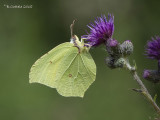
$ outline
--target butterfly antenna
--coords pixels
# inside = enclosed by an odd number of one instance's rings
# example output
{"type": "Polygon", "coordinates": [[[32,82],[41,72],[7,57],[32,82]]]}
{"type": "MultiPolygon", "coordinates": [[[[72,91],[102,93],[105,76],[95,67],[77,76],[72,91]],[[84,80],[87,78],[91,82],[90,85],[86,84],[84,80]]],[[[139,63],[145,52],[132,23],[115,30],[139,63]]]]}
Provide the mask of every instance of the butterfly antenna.
{"type": "Polygon", "coordinates": [[[73,20],[73,22],[70,26],[71,34],[71,38],[75,39],[73,38],[75,38],[74,35],[73,31],[74,25],[77,20],[75,20],[77,19],[73,20]]]}

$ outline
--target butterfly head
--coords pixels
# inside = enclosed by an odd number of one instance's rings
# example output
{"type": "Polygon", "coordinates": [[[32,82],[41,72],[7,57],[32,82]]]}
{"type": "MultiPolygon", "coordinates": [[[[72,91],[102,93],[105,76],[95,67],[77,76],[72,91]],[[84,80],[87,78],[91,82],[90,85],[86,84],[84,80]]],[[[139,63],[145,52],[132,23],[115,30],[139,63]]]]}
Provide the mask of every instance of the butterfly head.
{"type": "Polygon", "coordinates": [[[79,41],[79,38],[75,35],[71,38],[70,43],[74,44],[74,46],[78,48],[79,52],[79,53],[84,52],[88,52],[91,46],[89,44],[85,43],[84,44],[84,39],[81,39],[81,41],[79,41]]]}

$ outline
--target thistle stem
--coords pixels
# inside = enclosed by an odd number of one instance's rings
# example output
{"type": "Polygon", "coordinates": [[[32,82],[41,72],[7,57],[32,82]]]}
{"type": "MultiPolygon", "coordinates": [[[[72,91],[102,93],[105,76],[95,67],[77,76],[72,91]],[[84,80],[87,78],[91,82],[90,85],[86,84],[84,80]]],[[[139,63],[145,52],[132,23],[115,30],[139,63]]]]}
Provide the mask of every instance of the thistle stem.
{"type": "Polygon", "coordinates": [[[138,75],[136,71],[136,68],[131,66],[128,60],[126,60],[126,65],[125,63],[126,68],[130,71],[136,81],[140,87],[140,90],[133,89],[135,90],[133,91],[136,91],[140,93],[147,98],[147,99],[151,104],[159,115],[160,115],[160,109],[156,103],[153,99],[152,97],[143,83],[138,75]]]}

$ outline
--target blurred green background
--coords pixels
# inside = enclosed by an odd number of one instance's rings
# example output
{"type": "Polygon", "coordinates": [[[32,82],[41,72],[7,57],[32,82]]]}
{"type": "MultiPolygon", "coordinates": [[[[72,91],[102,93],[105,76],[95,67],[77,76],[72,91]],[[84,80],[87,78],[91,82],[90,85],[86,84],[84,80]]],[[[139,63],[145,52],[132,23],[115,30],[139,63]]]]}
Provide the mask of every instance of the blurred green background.
{"type": "MultiPolygon", "coordinates": [[[[154,35],[160,35],[160,6],[159,8],[160,1],[152,0],[89,0],[45,0],[47,1],[16,0],[10,1],[5,0],[0,2],[0,83],[0,120],[147,120],[154,117],[155,113],[152,107],[145,98],[131,90],[133,88],[138,88],[138,86],[128,71],[119,69],[111,70],[105,66],[104,60],[107,55],[103,46],[91,50],[91,53],[97,65],[97,76],[95,81],[88,90],[83,98],[66,98],[59,95],[56,90],[39,84],[29,84],[29,72],[32,65],[38,58],[59,44],[70,40],[70,31],[69,27],[75,17],[78,20],[75,27],[75,32],[79,37],[84,34],[87,29],[86,25],[102,14],[112,13],[115,17],[115,29],[113,37],[121,42],[128,39],[132,41],[134,45],[134,53],[130,58],[132,63],[133,58],[137,64],[140,77],[144,69],[148,68],[151,69],[156,69],[157,65],[156,61],[147,59],[144,55],[144,49],[147,41],[154,35]],[[33,8],[29,9],[7,9],[3,4],[14,5],[33,5],[33,8]]],[[[160,106],[160,85],[155,85],[147,81],[143,80],[153,97],[157,92],[158,96],[157,101],[160,106]]]]}

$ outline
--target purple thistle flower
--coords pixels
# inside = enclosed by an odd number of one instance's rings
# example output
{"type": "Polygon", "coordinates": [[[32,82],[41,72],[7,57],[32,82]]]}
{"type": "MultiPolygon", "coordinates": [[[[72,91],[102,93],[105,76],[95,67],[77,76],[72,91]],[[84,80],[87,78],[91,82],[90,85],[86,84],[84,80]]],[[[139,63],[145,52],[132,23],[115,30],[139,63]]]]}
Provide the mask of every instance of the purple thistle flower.
{"type": "Polygon", "coordinates": [[[150,40],[147,44],[146,53],[146,55],[149,57],[147,58],[154,59],[158,60],[158,70],[144,70],[143,77],[144,78],[147,80],[151,81],[155,83],[158,83],[160,80],[160,37],[158,36],[157,35],[154,39],[153,37],[151,42],[150,40]]]}
{"type": "Polygon", "coordinates": [[[107,40],[111,38],[113,34],[114,30],[114,16],[113,16],[110,14],[108,14],[108,21],[105,15],[101,16],[102,17],[97,17],[94,22],[95,23],[90,23],[90,27],[89,25],[87,25],[90,29],[90,33],[87,34],[89,35],[84,35],[81,37],[87,39],[87,42],[92,46],[97,46],[104,43],[105,44],[107,40]]]}
{"type": "Polygon", "coordinates": [[[154,83],[158,83],[160,80],[160,73],[156,70],[144,70],[143,77],[145,79],[150,81],[154,83]]]}
{"type": "Polygon", "coordinates": [[[146,79],[150,77],[150,71],[148,70],[144,70],[143,77],[144,78],[146,79]]]}
{"type": "Polygon", "coordinates": [[[150,40],[147,44],[146,53],[146,55],[149,57],[147,58],[154,59],[160,60],[160,37],[158,36],[154,38],[153,37],[151,42],[150,40]]]}

